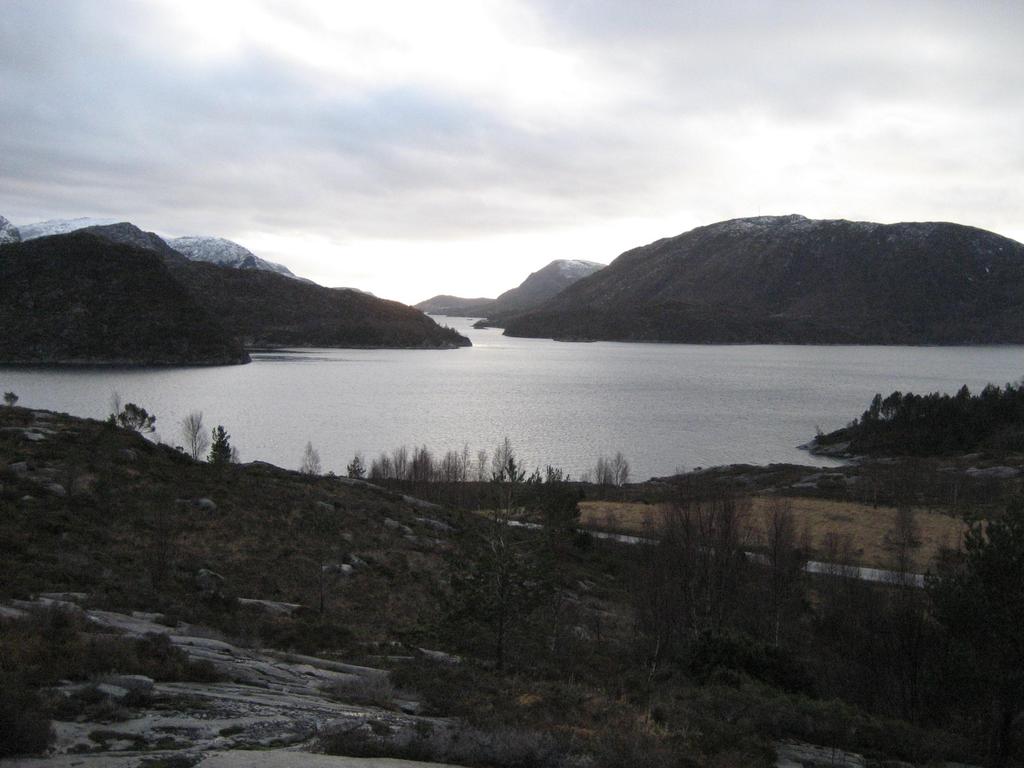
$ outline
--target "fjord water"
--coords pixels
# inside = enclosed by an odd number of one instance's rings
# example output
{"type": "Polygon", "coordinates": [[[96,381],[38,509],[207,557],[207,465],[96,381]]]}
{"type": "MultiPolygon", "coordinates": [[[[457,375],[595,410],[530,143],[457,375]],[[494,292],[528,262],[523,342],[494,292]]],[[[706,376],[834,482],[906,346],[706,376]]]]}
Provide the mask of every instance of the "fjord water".
{"type": "Polygon", "coordinates": [[[464,318],[436,318],[472,338],[473,348],[453,350],[305,350],[254,354],[250,365],[206,368],[86,369],[0,367],[0,390],[17,392],[21,405],[105,418],[113,391],[157,414],[157,434],[164,443],[181,444],[179,422],[190,410],[202,410],[208,427],[223,423],[244,460],[260,460],[297,468],[307,440],[320,451],[324,469],[342,473],[356,450],[368,457],[397,446],[425,444],[439,454],[451,448],[491,449],[507,434],[529,467],[557,464],[576,476],[594,465],[597,456],[621,450],[631,462],[635,479],[668,474],[674,470],[731,463],[827,463],[795,448],[813,437],[816,427],[829,432],[861,413],[877,391],[954,392],[965,383],[972,389],[1019,380],[1024,372],[1024,346],[922,347],[571,343],[503,337],[497,329],[477,330],[464,318]]]}

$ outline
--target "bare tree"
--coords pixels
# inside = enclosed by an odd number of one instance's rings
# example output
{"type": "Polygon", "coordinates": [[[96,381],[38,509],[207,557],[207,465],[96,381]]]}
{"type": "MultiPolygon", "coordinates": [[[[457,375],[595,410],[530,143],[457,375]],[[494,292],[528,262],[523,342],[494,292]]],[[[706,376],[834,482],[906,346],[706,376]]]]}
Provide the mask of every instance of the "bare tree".
{"type": "Polygon", "coordinates": [[[372,460],[369,473],[370,480],[377,483],[387,482],[394,478],[394,471],[391,457],[382,451],[378,458],[372,460]]]}
{"type": "Polygon", "coordinates": [[[459,453],[453,450],[448,450],[442,459],[438,471],[439,477],[442,482],[449,483],[455,483],[460,481],[462,473],[461,466],[461,458],[459,453]]]}
{"type": "Polygon", "coordinates": [[[181,427],[187,451],[194,460],[200,460],[206,453],[210,444],[203,422],[203,415],[201,411],[193,411],[183,419],[181,427]]]}
{"type": "Polygon", "coordinates": [[[803,572],[807,557],[799,545],[795,521],[792,510],[792,503],[787,499],[771,497],[764,512],[763,521],[765,532],[767,563],[769,570],[769,611],[772,641],[775,646],[779,644],[782,619],[787,610],[802,594],[803,572]]]}
{"type": "Polygon", "coordinates": [[[299,471],[303,474],[313,476],[321,474],[322,470],[321,462],[319,454],[313,447],[310,440],[308,441],[304,451],[299,471]]]}
{"type": "Polygon", "coordinates": [[[664,507],[660,530],[661,538],[641,561],[633,595],[638,627],[654,644],[648,649],[655,664],[679,651],[705,631],[720,631],[737,606],[745,560],[744,547],[748,531],[746,520],[749,510],[749,499],[735,497],[710,488],[697,498],[681,499],[664,507]]]}
{"type": "Polygon", "coordinates": [[[401,481],[407,480],[409,471],[409,453],[406,446],[402,446],[393,450],[392,455],[392,467],[394,479],[401,481]]]}
{"type": "Polygon", "coordinates": [[[611,470],[614,486],[621,487],[628,482],[630,474],[630,468],[629,463],[625,458],[621,452],[617,452],[611,463],[611,470]]]}
{"type": "Polygon", "coordinates": [[[418,485],[424,485],[429,483],[434,479],[435,473],[434,460],[432,454],[425,444],[419,448],[413,451],[412,459],[409,470],[409,479],[418,485]]]}
{"type": "Polygon", "coordinates": [[[488,453],[485,448],[477,451],[476,464],[476,478],[477,482],[483,482],[487,480],[488,453]]]}
{"type": "Polygon", "coordinates": [[[507,435],[500,444],[499,443],[491,457],[491,480],[496,479],[506,472],[508,468],[510,460],[514,461],[515,457],[514,450],[510,440],[507,435]]]}
{"type": "Polygon", "coordinates": [[[906,580],[911,574],[913,570],[914,552],[921,546],[920,533],[914,509],[908,505],[900,505],[897,509],[893,527],[885,533],[884,543],[892,559],[893,570],[898,574],[901,580],[906,580]]]}

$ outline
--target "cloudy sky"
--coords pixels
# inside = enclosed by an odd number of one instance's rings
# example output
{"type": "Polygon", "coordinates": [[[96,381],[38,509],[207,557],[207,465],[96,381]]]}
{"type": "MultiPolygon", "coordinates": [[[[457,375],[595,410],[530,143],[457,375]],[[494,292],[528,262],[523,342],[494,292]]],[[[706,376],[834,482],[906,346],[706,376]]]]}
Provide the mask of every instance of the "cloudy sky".
{"type": "Polygon", "coordinates": [[[556,257],[608,261],[627,248],[726,218],[793,212],[820,218],[957,221],[1024,240],[1024,3],[1010,2],[662,2],[658,0],[375,0],[371,2],[298,2],[294,0],[0,0],[0,213],[16,223],[85,215],[120,218],[166,235],[218,234],[326,285],[351,285],[411,303],[439,292],[493,296],[556,257]]]}

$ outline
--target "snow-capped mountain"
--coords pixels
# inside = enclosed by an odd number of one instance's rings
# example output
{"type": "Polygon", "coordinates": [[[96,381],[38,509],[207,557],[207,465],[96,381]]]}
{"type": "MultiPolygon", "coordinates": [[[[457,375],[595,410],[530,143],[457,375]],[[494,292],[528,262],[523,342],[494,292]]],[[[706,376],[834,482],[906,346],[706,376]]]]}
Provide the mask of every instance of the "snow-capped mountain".
{"type": "Polygon", "coordinates": [[[0,215],[0,245],[17,242],[21,241],[21,236],[18,228],[13,225],[9,220],[0,215]]]}
{"type": "Polygon", "coordinates": [[[556,267],[559,273],[568,278],[574,282],[585,277],[590,275],[604,267],[606,265],[595,262],[582,260],[568,260],[565,259],[552,262],[556,267]]]}
{"type": "Polygon", "coordinates": [[[103,226],[118,223],[118,219],[104,218],[83,217],[71,219],[56,219],[22,225],[18,227],[21,236],[21,240],[26,241],[46,236],[62,234],[93,226],[103,226]]]}
{"type": "Polygon", "coordinates": [[[175,238],[165,239],[168,245],[191,260],[206,262],[237,269],[254,269],[274,272],[293,278],[299,279],[285,266],[262,259],[238,243],[223,238],[208,236],[185,236],[175,238]]]}

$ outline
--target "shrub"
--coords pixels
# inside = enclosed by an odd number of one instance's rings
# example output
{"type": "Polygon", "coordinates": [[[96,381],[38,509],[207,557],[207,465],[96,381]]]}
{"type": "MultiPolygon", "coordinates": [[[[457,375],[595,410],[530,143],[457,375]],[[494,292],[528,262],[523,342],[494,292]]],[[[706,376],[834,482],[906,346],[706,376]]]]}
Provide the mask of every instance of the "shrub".
{"type": "Polygon", "coordinates": [[[52,740],[53,734],[49,717],[37,692],[31,688],[21,676],[0,671],[0,758],[18,755],[37,754],[45,751],[52,740]]]}
{"type": "Polygon", "coordinates": [[[747,636],[707,632],[701,634],[691,648],[689,660],[690,671],[704,682],[723,670],[737,671],[771,686],[795,693],[810,693],[813,689],[813,679],[806,669],[787,650],[759,642],[747,636]]]}
{"type": "Polygon", "coordinates": [[[369,676],[358,676],[340,680],[329,687],[328,693],[339,700],[345,703],[374,706],[386,709],[394,708],[394,701],[395,689],[387,676],[381,675],[369,676]]]}

